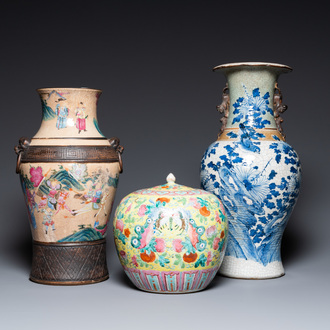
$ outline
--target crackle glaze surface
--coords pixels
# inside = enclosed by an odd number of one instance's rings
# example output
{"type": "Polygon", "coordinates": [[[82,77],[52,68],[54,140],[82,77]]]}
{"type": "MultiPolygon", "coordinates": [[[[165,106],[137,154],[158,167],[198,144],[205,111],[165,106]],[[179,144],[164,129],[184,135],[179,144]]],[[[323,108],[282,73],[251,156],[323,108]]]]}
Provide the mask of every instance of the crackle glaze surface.
{"type": "Polygon", "coordinates": [[[170,182],[153,188],[140,190],[130,194],[123,199],[117,209],[114,220],[114,234],[118,255],[127,275],[136,286],[142,290],[165,293],[176,293],[197,291],[206,287],[214,277],[223,259],[227,235],[227,219],[222,204],[216,196],[205,191],[190,188],[170,182]]]}
{"type": "Polygon", "coordinates": [[[114,198],[119,175],[119,169],[118,162],[99,162],[84,158],[84,147],[88,146],[91,155],[98,146],[110,148],[110,144],[100,131],[97,120],[97,103],[102,90],[83,88],[44,88],[38,90],[42,106],[42,122],[39,130],[32,140],[28,147],[35,148],[34,159],[21,163],[19,170],[21,183],[25,198],[32,232],[33,239],[40,242],[75,242],[99,240],[105,237],[108,219],[114,198]],[[55,152],[63,161],[53,161],[55,152]],[[38,161],[40,157],[46,162],[38,161]],[[79,151],[73,148],[79,146],[79,151]]]}
{"type": "Polygon", "coordinates": [[[231,103],[227,127],[216,142],[212,143],[205,153],[201,165],[201,183],[203,188],[212,192],[220,198],[225,207],[229,222],[229,231],[228,244],[225,258],[220,270],[223,275],[240,278],[269,278],[281,276],[285,273],[281,262],[280,247],[283,232],[298,197],[301,177],[301,166],[297,154],[278,132],[274,120],[272,97],[274,92],[274,84],[277,78],[278,67],[274,73],[271,68],[243,68],[242,73],[238,66],[227,73],[231,103]]]}
{"type": "Polygon", "coordinates": [[[22,164],[20,177],[29,216],[33,239],[42,242],[74,242],[98,240],[104,238],[106,234],[108,218],[114,198],[118,180],[118,164],[79,164],[75,163],[45,164],[22,164]]]}
{"type": "Polygon", "coordinates": [[[38,89],[41,100],[42,108],[42,124],[34,138],[39,139],[52,137],[71,138],[95,138],[104,137],[99,128],[96,111],[98,100],[101,94],[101,90],[88,89],[82,88],[73,89],[71,88],[59,88],[55,89],[49,88],[38,89]]]}

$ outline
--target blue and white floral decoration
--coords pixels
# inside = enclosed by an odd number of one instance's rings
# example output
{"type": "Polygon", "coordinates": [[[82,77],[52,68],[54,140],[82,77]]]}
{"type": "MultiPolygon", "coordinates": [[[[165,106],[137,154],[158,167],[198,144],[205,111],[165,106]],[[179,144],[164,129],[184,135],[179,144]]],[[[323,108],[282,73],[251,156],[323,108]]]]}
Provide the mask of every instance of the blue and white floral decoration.
{"type": "Polygon", "coordinates": [[[300,162],[296,153],[291,146],[281,140],[273,134],[274,141],[258,141],[265,136],[261,133],[256,132],[255,128],[263,128],[270,122],[262,116],[268,112],[272,115],[272,110],[268,107],[269,92],[260,97],[259,88],[255,88],[250,96],[246,91],[247,96],[239,98],[233,105],[235,109],[233,123],[239,122],[239,130],[237,134],[232,131],[227,133],[228,137],[235,139],[235,141],[218,141],[212,144],[205,152],[201,165],[201,180],[203,189],[213,192],[220,198],[225,207],[229,221],[229,234],[226,255],[238,258],[255,261],[265,266],[274,261],[281,261],[280,252],[280,243],[284,229],[298,197],[300,184],[301,174],[300,162]]]}
{"type": "Polygon", "coordinates": [[[246,97],[239,97],[233,105],[234,109],[233,114],[236,115],[233,119],[232,124],[238,123],[242,123],[246,126],[252,126],[258,129],[265,128],[266,126],[271,124],[269,120],[263,118],[268,113],[273,115],[273,111],[269,106],[269,99],[270,95],[268,91],[262,96],[260,96],[260,92],[258,88],[253,89],[252,94],[248,93],[245,85],[243,85],[246,95],[246,97]]]}

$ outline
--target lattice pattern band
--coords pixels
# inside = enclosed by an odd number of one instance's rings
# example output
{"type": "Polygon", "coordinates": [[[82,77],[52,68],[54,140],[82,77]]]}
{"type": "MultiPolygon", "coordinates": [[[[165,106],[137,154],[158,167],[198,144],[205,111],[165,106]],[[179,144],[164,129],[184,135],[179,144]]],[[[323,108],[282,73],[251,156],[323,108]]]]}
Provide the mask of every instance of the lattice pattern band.
{"type": "Polygon", "coordinates": [[[119,162],[117,151],[113,147],[109,146],[29,146],[21,155],[21,163],[40,162],[98,162],[119,162]]]}
{"type": "Polygon", "coordinates": [[[41,284],[62,285],[76,285],[97,283],[105,280],[109,277],[106,260],[106,240],[100,240],[89,242],[61,243],[49,243],[33,242],[33,253],[32,268],[30,276],[30,280],[41,284]]]}

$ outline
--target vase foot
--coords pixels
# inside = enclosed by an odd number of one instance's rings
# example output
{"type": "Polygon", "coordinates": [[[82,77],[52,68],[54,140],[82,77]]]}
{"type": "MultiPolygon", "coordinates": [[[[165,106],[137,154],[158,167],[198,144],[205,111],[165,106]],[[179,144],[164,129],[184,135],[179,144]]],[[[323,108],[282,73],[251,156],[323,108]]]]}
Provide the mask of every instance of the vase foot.
{"type": "Polygon", "coordinates": [[[246,260],[228,256],[225,256],[222,264],[219,271],[219,274],[226,277],[241,279],[254,279],[252,280],[261,279],[271,279],[280,277],[285,274],[283,266],[281,261],[276,261],[272,262],[265,266],[257,262],[249,260],[246,260]]]}
{"type": "Polygon", "coordinates": [[[30,276],[31,281],[42,284],[57,285],[78,285],[98,283],[109,278],[106,260],[106,239],[96,241],[64,243],[46,243],[33,241],[33,253],[32,268],[30,276]]]}
{"type": "Polygon", "coordinates": [[[216,275],[219,268],[219,263],[216,267],[196,270],[184,270],[180,271],[167,269],[163,271],[155,270],[147,270],[136,268],[129,268],[124,266],[125,273],[137,288],[143,291],[164,294],[162,293],[171,294],[176,294],[191,293],[203,290],[206,288],[216,275]]]}

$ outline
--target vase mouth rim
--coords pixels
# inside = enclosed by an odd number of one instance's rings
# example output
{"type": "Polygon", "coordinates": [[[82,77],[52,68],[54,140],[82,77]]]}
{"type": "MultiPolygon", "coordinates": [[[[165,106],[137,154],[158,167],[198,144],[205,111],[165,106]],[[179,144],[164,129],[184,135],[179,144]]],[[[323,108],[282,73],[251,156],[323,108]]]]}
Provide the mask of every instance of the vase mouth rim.
{"type": "Polygon", "coordinates": [[[213,71],[221,70],[220,71],[228,69],[236,68],[241,67],[252,67],[256,68],[258,67],[262,68],[263,67],[267,67],[277,69],[282,72],[284,73],[292,71],[293,69],[289,66],[277,63],[261,62],[236,62],[232,63],[228,63],[220,65],[213,67],[213,71]]]}
{"type": "Polygon", "coordinates": [[[51,92],[55,90],[56,91],[80,91],[93,92],[97,92],[102,93],[102,91],[101,89],[97,89],[85,87],[42,87],[44,88],[39,88],[35,90],[39,93],[51,92]]]}

